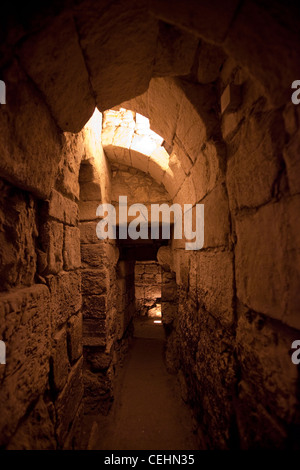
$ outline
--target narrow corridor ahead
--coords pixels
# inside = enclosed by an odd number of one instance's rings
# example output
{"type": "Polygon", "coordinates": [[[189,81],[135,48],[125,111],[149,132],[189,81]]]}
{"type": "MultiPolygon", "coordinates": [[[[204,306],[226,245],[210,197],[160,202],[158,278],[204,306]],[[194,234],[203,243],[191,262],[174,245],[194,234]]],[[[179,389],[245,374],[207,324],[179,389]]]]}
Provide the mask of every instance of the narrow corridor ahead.
{"type": "Polygon", "coordinates": [[[163,327],[159,324],[154,324],[154,319],[135,320],[135,332],[131,349],[119,379],[119,383],[113,408],[103,429],[103,418],[102,416],[92,435],[89,447],[93,449],[118,450],[193,450],[197,449],[196,439],[193,433],[193,425],[190,411],[180,397],[176,377],[167,372],[163,357],[164,339],[163,327]]]}

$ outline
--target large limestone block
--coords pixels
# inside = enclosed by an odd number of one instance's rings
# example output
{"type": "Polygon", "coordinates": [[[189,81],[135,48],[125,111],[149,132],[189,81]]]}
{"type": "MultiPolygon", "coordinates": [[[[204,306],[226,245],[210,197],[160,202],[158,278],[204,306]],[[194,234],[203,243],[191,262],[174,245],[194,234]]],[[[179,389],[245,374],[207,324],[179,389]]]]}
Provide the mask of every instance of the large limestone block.
{"type": "MultiPolygon", "coordinates": [[[[281,328],[280,324],[272,322],[263,315],[244,309],[239,317],[237,331],[237,353],[241,369],[244,393],[239,392],[239,399],[241,406],[239,416],[239,422],[243,431],[244,438],[251,433],[252,428],[247,428],[249,407],[257,419],[260,414],[260,405],[264,408],[275,421],[280,420],[290,423],[295,415],[297,407],[296,391],[297,387],[297,369],[291,360],[291,343],[298,338],[297,332],[281,328]],[[251,395],[251,402],[247,401],[251,395]]],[[[268,427],[262,432],[265,434],[272,430],[268,427]]],[[[262,433],[257,424],[256,431],[262,433]]],[[[264,414],[262,414],[262,422],[264,419],[264,414]]]]}
{"type": "Polygon", "coordinates": [[[58,17],[46,28],[39,32],[28,37],[22,45],[18,52],[22,65],[44,95],[46,100],[57,123],[63,131],[79,132],[91,116],[95,108],[95,104],[84,59],[73,18],[68,14],[63,14],[58,17]]]}
{"type": "Polygon", "coordinates": [[[51,294],[51,317],[53,329],[55,330],[65,323],[69,318],[80,310],[82,301],[81,296],[81,277],[80,272],[62,272],[57,275],[51,275],[46,278],[51,294]]]}
{"type": "Polygon", "coordinates": [[[222,159],[224,153],[222,148],[216,146],[213,142],[209,141],[202,145],[201,149],[198,154],[195,162],[190,172],[193,182],[195,188],[196,196],[196,201],[198,202],[202,200],[204,196],[214,188],[219,177],[221,173],[220,164],[220,159],[222,159]]]}
{"type": "Polygon", "coordinates": [[[153,76],[181,76],[189,74],[191,70],[195,56],[199,40],[193,35],[185,32],[169,24],[163,22],[159,22],[159,32],[158,41],[153,70],[153,76]]]}
{"type": "Polygon", "coordinates": [[[73,227],[65,226],[64,239],[64,248],[63,252],[64,268],[66,271],[78,268],[81,266],[80,240],[80,231],[77,227],[73,227]]]}
{"type": "Polygon", "coordinates": [[[108,273],[106,267],[101,269],[82,269],[81,273],[82,279],[82,291],[84,295],[97,294],[102,294],[106,293],[107,289],[108,289],[109,285],[108,273]]]}
{"type": "Polygon", "coordinates": [[[284,150],[283,154],[287,170],[289,189],[292,194],[296,194],[300,192],[300,144],[299,131],[290,141],[286,148],[284,150]]]}
{"type": "Polygon", "coordinates": [[[197,281],[198,301],[200,305],[204,305],[207,310],[226,327],[231,327],[233,320],[233,299],[234,295],[233,288],[233,258],[231,252],[219,252],[200,252],[196,255],[198,259],[197,281]]]}
{"type": "Polygon", "coordinates": [[[218,78],[222,64],[225,61],[226,55],[222,49],[212,44],[201,41],[200,51],[198,57],[198,61],[197,80],[201,83],[206,84],[210,83],[214,81],[218,78]]]}
{"type": "Polygon", "coordinates": [[[292,83],[300,74],[300,64],[298,58],[300,53],[299,40],[299,32],[295,25],[294,16],[298,16],[298,10],[296,5],[281,3],[279,11],[277,4],[265,4],[248,0],[243,3],[230,27],[224,44],[225,50],[250,71],[251,75],[257,78],[263,86],[270,99],[275,105],[279,106],[290,101],[292,83]]]}
{"type": "Polygon", "coordinates": [[[41,227],[40,234],[41,245],[43,250],[47,255],[47,267],[46,269],[47,273],[55,274],[62,270],[63,266],[63,255],[64,233],[64,227],[61,223],[54,221],[47,222],[41,227]]]}
{"type": "Polygon", "coordinates": [[[222,246],[228,246],[230,239],[230,218],[227,193],[225,186],[222,184],[219,185],[204,198],[202,202],[204,205],[204,248],[222,246]]]}
{"type": "Polygon", "coordinates": [[[198,36],[206,38],[213,42],[221,42],[226,35],[229,28],[236,9],[238,6],[238,0],[230,0],[225,3],[218,0],[213,0],[209,2],[200,2],[197,0],[189,0],[189,2],[182,2],[182,0],[169,0],[165,1],[157,0],[151,0],[150,4],[150,8],[153,12],[153,14],[169,23],[174,24],[193,33],[198,36]]]}
{"type": "Polygon", "coordinates": [[[147,108],[146,113],[142,114],[149,116],[151,128],[161,136],[167,143],[171,145],[173,141],[176,129],[176,126],[181,98],[181,91],[177,86],[173,78],[168,77],[164,78],[153,78],[150,83],[148,91],[146,95],[147,108]]]}
{"type": "Polygon", "coordinates": [[[230,203],[231,208],[255,207],[267,202],[272,198],[274,184],[281,169],[281,164],[280,157],[284,143],[285,135],[283,121],[280,114],[270,112],[250,115],[240,131],[240,144],[235,154],[228,160],[227,185],[230,203]]]}
{"type": "Polygon", "coordinates": [[[156,46],[158,30],[157,21],[150,15],[144,2],[134,0],[130,3],[121,0],[117,2],[111,2],[105,1],[106,5],[99,6],[99,4],[91,1],[78,5],[75,12],[81,44],[90,73],[90,77],[97,101],[97,105],[101,111],[111,108],[144,92],[147,88],[151,77],[153,60],[156,46]]]}
{"type": "Polygon", "coordinates": [[[82,375],[83,359],[79,359],[72,369],[67,382],[64,388],[58,397],[55,403],[55,408],[57,419],[57,424],[56,435],[60,446],[62,447],[64,443],[72,423],[83,398],[83,380],[82,375]]]}
{"type": "Polygon", "coordinates": [[[81,161],[85,155],[85,141],[83,132],[79,132],[78,134],[67,133],[64,133],[65,141],[61,160],[58,166],[58,173],[55,186],[59,192],[74,200],[79,200],[79,174],[81,161]]]}
{"type": "Polygon", "coordinates": [[[215,91],[211,85],[193,84],[187,81],[177,79],[177,86],[180,87],[182,99],[181,99],[177,125],[176,130],[176,135],[180,142],[184,147],[190,158],[194,162],[201,152],[202,147],[207,139],[218,140],[219,128],[216,103],[216,95],[215,91]]]}
{"type": "Polygon", "coordinates": [[[63,139],[48,110],[47,105],[43,102],[39,93],[21,69],[15,63],[2,74],[6,84],[7,92],[7,105],[1,106],[0,121],[0,151],[1,155],[0,166],[0,175],[15,185],[31,192],[40,198],[47,199],[54,185],[62,150],[63,139]]]}
{"type": "Polygon", "coordinates": [[[70,367],[68,356],[67,347],[67,333],[66,328],[62,328],[61,330],[56,333],[53,338],[53,345],[52,343],[53,351],[51,357],[51,374],[54,386],[57,391],[62,389],[65,384],[67,380],[70,367]]]}
{"type": "Polygon", "coordinates": [[[236,269],[237,294],[242,303],[255,311],[259,312],[281,321],[292,327],[300,329],[299,316],[299,283],[300,275],[299,248],[300,244],[299,235],[299,222],[300,198],[297,196],[292,198],[264,206],[254,213],[236,220],[236,231],[237,239],[235,263],[236,269]]]}
{"type": "Polygon", "coordinates": [[[19,421],[26,413],[30,404],[34,402],[44,391],[48,382],[50,351],[50,297],[48,288],[44,285],[35,285],[27,288],[0,294],[0,336],[5,338],[7,355],[5,369],[5,374],[2,378],[0,397],[1,414],[0,419],[0,440],[2,445],[6,443],[11,435],[15,432],[19,421]]]}
{"type": "Polygon", "coordinates": [[[7,450],[55,450],[57,447],[57,443],[55,437],[55,433],[54,424],[51,418],[52,405],[47,403],[41,398],[40,398],[34,408],[20,425],[17,431],[6,447],[7,450]]]}
{"type": "Polygon", "coordinates": [[[49,216],[69,225],[77,225],[78,221],[78,205],[55,190],[53,189],[51,193],[50,199],[48,203],[48,212],[49,216]]]}
{"type": "Polygon", "coordinates": [[[82,313],[80,312],[76,315],[74,315],[69,319],[67,329],[68,351],[70,363],[73,364],[82,354],[82,313]]]}
{"type": "Polygon", "coordinates": [[[35,241],[38,235],[36,223],[36,205],[32,196],[0,181],[0,218],[1,222],[0,241],[0,290],[8,289],[15,286],[22,285],[32,285],[36,270],[37,258],[35,248],[35,241]]]}

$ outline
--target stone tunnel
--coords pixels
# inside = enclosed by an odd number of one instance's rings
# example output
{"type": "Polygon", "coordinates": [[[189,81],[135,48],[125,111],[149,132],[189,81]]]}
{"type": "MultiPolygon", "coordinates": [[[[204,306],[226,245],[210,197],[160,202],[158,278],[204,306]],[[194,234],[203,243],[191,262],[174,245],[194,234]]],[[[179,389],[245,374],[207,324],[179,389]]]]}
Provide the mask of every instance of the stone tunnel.
{"type": "Polygon", "coordinates": [[[300,368],[292,360],[292,344],[300,338],[300,133],[300,108],[291,99],[293,82],[300,78],[299,12],[293,2],[246,0],[211,1],[149,0],[66,0],[59,2],[25,2],[21,6],[12,1],[1,10],[0,79],[6,95],[0,106],[0,337],[6,355],[0,366],[0,448],[5,449],[88,449],[92,434],[102,436],[104,424],[121,392],[119,382],[137,329],[156,318],[163,337],[163,364],[178,386],[180,399],[191,415],[195,449],[300,449],[300,368]],[[120,213],[119,196],[127,197],[128,206],[142,203],[148,210],[152,204],[204,205],[204,242],[200,249],[186,250],[185,240],[174,237],[174,224],[170,224],[170,236],[140,239],[98,238],[96,229],[101,219],[96,208],[109,203],[120,213]]]}

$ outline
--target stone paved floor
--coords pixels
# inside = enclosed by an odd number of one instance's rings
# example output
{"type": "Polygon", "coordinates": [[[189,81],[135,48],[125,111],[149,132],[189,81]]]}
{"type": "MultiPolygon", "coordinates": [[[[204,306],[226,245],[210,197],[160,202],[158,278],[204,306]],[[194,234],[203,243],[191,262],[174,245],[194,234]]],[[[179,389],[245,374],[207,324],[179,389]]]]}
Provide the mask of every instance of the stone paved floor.
{"type": "Polygon", "coordinates": [[[90,449],[120,450],[197,450],[196,438],[192,431],[193,426],[190,411],[180,397],[176,378],[167,372],[163,358],[164,334],[162,325],[152,323],[154,319],[135,321],[135,333],[131,349],[119,379],[119,389],[110,416],[105,421],[101,418],[94,423],[94,427],[89,446],[90,449]]]}

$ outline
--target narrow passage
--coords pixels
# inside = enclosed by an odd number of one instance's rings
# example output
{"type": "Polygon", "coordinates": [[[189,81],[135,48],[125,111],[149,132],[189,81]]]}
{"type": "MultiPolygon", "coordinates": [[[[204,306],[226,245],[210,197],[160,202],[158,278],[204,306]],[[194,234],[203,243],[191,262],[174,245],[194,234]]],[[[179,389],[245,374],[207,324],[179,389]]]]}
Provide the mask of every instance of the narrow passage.
{"type": "Polygon", "coordinates": [[[180,397],[176,377],[167,372],[163,357],[164,333],[162,325],[154,324],[153,319],[135,319],[135,332],[132,345],[120,377],[115,402],[105,425],[99,422],[89,447],[93,449],[116,450],[193,450],[197,449],[196,439],[193,433],[193,424],[189,409],[180,397]]]}

